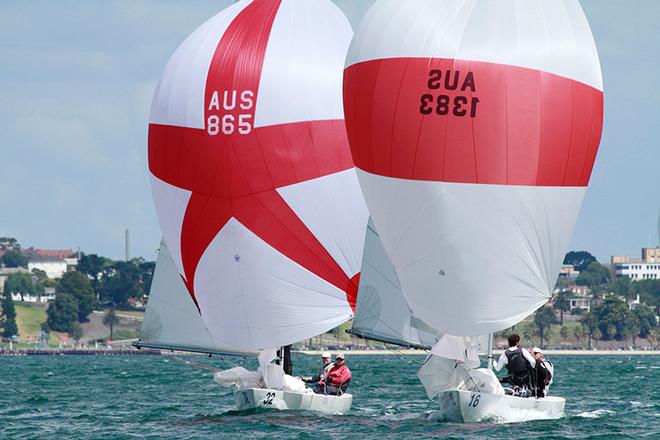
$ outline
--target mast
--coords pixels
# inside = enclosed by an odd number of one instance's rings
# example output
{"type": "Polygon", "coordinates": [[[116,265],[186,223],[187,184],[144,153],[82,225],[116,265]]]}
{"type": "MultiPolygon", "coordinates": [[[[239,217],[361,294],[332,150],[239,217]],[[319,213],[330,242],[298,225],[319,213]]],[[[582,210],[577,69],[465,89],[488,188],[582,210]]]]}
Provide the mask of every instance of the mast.
{"type": "Polygon", "coordinates": [[[489,333],[488,336],[487,364],[489,369],[492,369],[493,359],[493,333],[489,333]]]}

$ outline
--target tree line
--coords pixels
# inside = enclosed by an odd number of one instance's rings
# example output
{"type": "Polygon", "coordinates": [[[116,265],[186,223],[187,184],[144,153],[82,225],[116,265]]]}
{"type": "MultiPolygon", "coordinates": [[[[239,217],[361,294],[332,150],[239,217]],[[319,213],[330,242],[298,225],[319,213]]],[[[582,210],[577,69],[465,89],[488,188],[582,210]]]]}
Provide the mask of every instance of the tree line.
{"type": "MultiPolygon", "coordinates": [[[[97,306],[112,308],[130,308],[129,298],[142,299],[149,291],[156,262],[148,262],[141,258],[135,258],[129,261],[117,261],[94,254],[81,254],[76,270],[67,272],[58,280],[49,279],[43,271],[34,270],[30,273],[24,272],[12,273],[6,278],[1,303],[0,324],[2,336],[8,338],[18,334],[15,308],[13,303],[12,294],[21,296],[21,300],[27,295],[42,296],[46,287],[53,287],[55,291],[55,299],[49,302],[46,322],[42,330],[67,332],[77,340],[81,334],[80,324],[89,321],[88,317],[97,306]]],[[[0,263],[6,267],[27,267],[28,262],[21,251],[20,245],[15,239],[8,237],[0,237],[0,248],[4,253],[0,258],[0,263]]],[[[113,315],[104,319],[113,325],[118,321],[113,315]]]]}

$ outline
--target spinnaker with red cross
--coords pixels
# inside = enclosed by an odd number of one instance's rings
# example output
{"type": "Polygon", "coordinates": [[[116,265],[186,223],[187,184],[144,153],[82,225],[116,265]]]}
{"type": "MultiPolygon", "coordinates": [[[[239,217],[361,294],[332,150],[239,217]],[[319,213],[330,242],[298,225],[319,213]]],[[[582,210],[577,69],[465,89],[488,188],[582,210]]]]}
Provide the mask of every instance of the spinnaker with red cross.
{"type": "Polygon", "coordinates": [[[148,161],[154,202],[164,238],[179,273],[209,333],[218,344],[249,350],[260,350],[294,343],[330,330],[353,316],[368,213],[360,191],[346,135],[341,95],[343,63],[353,32],[342,12],[328,0],[241,0],[207,21],[183,42],[169,61],[154,95],[150,118],[148,161]]]}

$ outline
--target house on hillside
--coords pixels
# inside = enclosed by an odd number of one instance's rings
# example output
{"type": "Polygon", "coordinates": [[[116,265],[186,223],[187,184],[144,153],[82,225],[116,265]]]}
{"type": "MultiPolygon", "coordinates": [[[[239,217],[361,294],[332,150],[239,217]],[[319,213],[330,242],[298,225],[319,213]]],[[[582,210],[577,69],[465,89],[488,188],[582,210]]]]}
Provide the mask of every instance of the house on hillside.
{"type": "Polygon", "coordinates": [[[575,270],[574,266],[572,265],[562,265],[560,269],[559,278],[564,278],[572,280],[576,279],[579,275],[580,271],[575,270]]]}
{"type": "Polygon", "coordinates": [[[581,311],[590,312],[592,307],[593,295],[591,295],[591,289],[587,286],[573,285],[568,288],[573,294],[573,298],[568,299],[569,309],[572,314],[575,309],[580,309],[581,311]]]}
{"type": "Polygon", "coordinates": [[[78,261],[74,256],[74,252],[70,249],[66,250],[50,250],[29,248],[22,251],[27,258],[29,270],[37,269],[45,272],[48,278],[61,278],[63,274],[70,270],[74,269],[78,261]]]}

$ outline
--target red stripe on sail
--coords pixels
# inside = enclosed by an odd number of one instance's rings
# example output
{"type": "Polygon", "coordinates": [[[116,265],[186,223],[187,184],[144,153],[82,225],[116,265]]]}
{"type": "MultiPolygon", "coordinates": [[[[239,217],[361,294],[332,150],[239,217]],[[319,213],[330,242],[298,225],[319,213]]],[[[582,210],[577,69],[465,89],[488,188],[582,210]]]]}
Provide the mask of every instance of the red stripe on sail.
{"type": "Polygon", "coordinates": [[[464,183],[541,186],[586,186],[590,178],[601,136],[603,120],[603,92],[583,83],[538,70],[492,63],[451,59],[398,58],[368,61],[349,66],[344,73],[344,96],[346,124],[353,157],[357,167],[373,174],[406,179],[464,183]]]}
{"type": "Polygon", "coordinates": [[[299,122],[254,128],[254,118],[260,77],[268,39],[280,1],[256,0],[244,9],[226,30],[214,54],[207,80],[205,96],[205,129],[200,129],[154,124],[149,125],[149,167],[154,176],[172,185],[192,192],[184,217],[181,234],[181,253],[188,290],[195,301],[194,280],[196,270],[203,253],[228,220],[233,217],[282,254],[348,294],[350,279],[318,240],[278,194],[275,189],[353,168],[343,120],[299,122]],[[222,133],[222,118],[229,114],[234,127],[231,133],[222,133]],[[238,132],[240,115],[250,123],[249,133],[238,132]],[[210,123],[219,122],[218,131],[209,133],[210,123]],[[241,94],[247,91],[246,99],[241,100],[241,94]]]}

